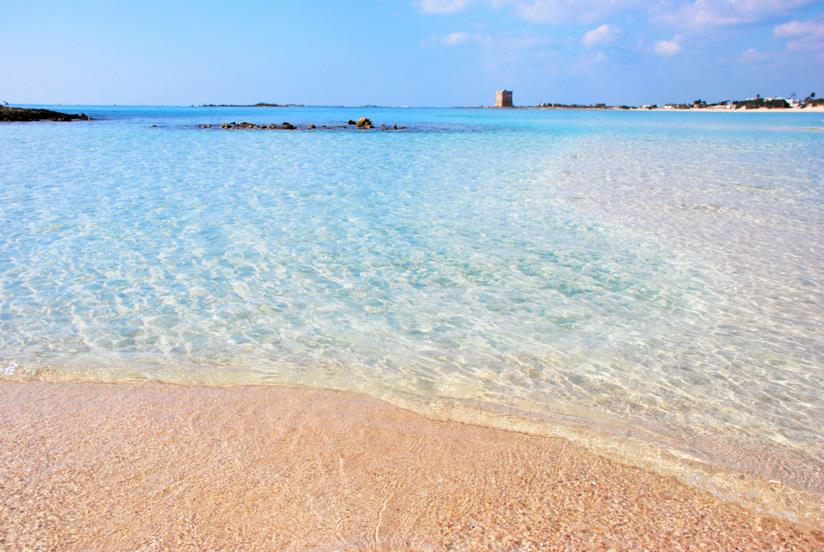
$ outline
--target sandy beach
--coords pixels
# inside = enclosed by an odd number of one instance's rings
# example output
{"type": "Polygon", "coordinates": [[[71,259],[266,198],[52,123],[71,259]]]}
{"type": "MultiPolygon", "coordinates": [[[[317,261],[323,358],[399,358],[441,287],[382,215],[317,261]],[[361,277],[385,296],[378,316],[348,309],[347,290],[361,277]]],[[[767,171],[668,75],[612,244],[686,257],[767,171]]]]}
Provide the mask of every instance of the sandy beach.
{"type": "MultiPolygon", "coordinates": [[[[673,108],[667,108],[661,107],[650,110],[653,111],[666,111],[689,112],[699,112],[722,113],[724,112],[735,113],[824,113],[824,106],[811,106],[802,108],[798,107],[785,108],[781,109],[771,108],[739,109],[730,109],[725,106],[710,106],[712,107],[685,109],[673,108]]],[[[646,109],[639,108],[641,111],[646,109]]]]}
{"type": "Polygon", "coordinates": [[[330,391],[283,387],[206,387],[143,383],[132,384],[9,382],[0,385],[0,549],[268,549],[291,550],[502,550],[577,549],[654,550],[705,549],[812,550],[824,548],[824,533],[759,515],[668,478],[601,458],[565,440],[430,419],[364,396],[330,391]]]}

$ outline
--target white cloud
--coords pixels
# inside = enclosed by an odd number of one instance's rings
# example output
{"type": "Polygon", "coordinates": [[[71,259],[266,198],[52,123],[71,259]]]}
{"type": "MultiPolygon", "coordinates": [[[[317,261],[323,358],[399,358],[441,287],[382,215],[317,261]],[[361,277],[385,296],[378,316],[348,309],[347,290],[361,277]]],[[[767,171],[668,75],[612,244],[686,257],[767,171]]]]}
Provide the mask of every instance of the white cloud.
{"type": "Polygon", "coordinates": [[[630,13],[678,28],[695,29],[741,25],[767,21],[783,16],[794,10],[822,0],[659,0],[655,1],[633,0],[490,0],[496,8],[511,7],[519,17],[533,22],[558,24],[572,22],[591,22],[620,13],[630,13]]]}
{"type": "Polygon", "coordinates": [[[432,36],[420,43],[422,48],[441,46],[455,46],[463,44],[474,43],[485,45],[491,43],[491,37],[484,34],[474,34],[461,31],[451,33],[444,35],[432,36]]]}
{"type": "Polygon", "coordinates": [[[490,37],[486,37],[489,42],[489,46],[497,49],[516,50],[521,50],[544,46],[553,43],[552,37],[543,36],[525,35],[506,36],[497,36],[493,41],[490,37]]]}
{"type": "Polygon", "coordinates": [[[610,60],[607,55],[600,51],[587,51],[576,57],[568,67],[571,74],[585,74],[596,70],[598,65],[606,63],[610,60]]]}
{"type": "Polygon", "coordinates": [[[545,23],[561,23],[567,21],[591,21],[629,8],[642,6],[645,4],[640,0],[493,0],[494,7],[512,6],[519,17],[529,21],[545,23]]]}
{"type": "Polygon", "coordinates": [[[813,0],[695,0],[677,3],[659,11],[656,18],[677,26],[695,28],[730,26],[753,23],[770,19],[779,16],[799,7],[809,4],[813,0]]]}
{"type": "Polygon", "coordinates": [[[592,21],[620,13],[629,12],[680,28],[702,28],[728,26],[761,22],[785,15],[793,10],[821,0],[661,0],[657,1],[629,0],[491,0],[494,7],[511,6],[519,17],[530,21],[555,24],[574,21],[592,21]]]}
{"type": "Polygon", "coordinates": [[[582,39],[582,43],[586,46],[589,47],[599,44],[607,43],[615,39],[618,33],[617,27],[607,24],[602,24],[600,26],[585,33],[582,39]]]}
{"type": "Polygon", "coordinates": [[[796,20],[778,25],[773,29],[773,35],[778,38],[782,38],[789,39],[786,45],[787,49],[792,50],[824,50],[824,18],[815,20],[800,21],[796,20]]]}
{"type": "Polygon", "coordinates": [[[418,0],[415,2],[420,12],[428,14],[445,14],[458,12],[466,8],[469,4],[471,0],[418,0]]]}
{"type": "Polygon", "coordinates": [[[455,32],[446,35],[442,37],[441,42],[446,45],[451,46],[460,44],[468,41],[472,38],[468,33],[464,32],[455,32]]]}
{"type": "Polygon", "coordinates": [[[773,58],[773,54],[769,52],[763,52],[758,50],[754,48],[749,48],[740,55],[739,58],[742,62],[749,63],[756,63],[768,61],[773,58]]]}
{"type": "Polygon", "coordinates": [[[668,57],[678,54],[682,49],[677,36],[670,40],[662,40],[655,43],[653,49],[656,55],[668,57]]]}
{"type": "Polygon", "coordinates": [[[514,35],[491,35],[483,33],[469,33],[461,31],[438,36],[433,36],[421,42],[421,47],[429,47],[441,45],[450,46],[471,43],[477,44],[487,49],[499,52],[508,51],[516,51],[536,49],[546,46],[554,42],[551,37],[528,34],[514,35]]]}
{"type": "Polygon", "coordinates": [[[777,37],[796,37],[812,32],[814,24],[810,21],[790,21],[776,26],[773,31],[773,35],[777,37]]]}

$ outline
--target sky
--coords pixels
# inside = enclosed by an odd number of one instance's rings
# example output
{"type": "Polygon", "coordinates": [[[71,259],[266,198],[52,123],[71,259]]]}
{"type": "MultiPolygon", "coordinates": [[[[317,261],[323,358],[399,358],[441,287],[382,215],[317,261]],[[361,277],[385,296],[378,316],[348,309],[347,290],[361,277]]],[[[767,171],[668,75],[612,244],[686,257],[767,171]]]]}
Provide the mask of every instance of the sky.
{"type": "Polygon", "coordinates": [[[149,0],[1,0],[0,5],[0,102],[39,104],[186,105],[208,103],[254,103],[260,101],[314,105],[466,106],[492,104],[496,88],[513,89],[516,105],[532,105],[540,102],[638,104],[732,99],[756,96],[824,95],[824,0],[308,0],[163,1],[149,0]]]}

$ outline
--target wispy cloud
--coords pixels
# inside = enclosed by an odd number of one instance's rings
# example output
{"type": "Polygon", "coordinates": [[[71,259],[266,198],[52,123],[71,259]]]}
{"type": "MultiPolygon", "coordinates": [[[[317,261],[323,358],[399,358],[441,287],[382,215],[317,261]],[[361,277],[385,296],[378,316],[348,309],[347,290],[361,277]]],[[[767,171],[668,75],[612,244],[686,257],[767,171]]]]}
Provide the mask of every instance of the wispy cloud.
{"type": "Polygon", "coordinates": [[[742,53],[741,53],[738,59],[745,63],[758,63],[772,60],[774,58],[774,54],[771,52],[764,52],[759,50],[755,48],[749,48],[742,53]]]}
{"type": "Polygon", "coordinates": [[[507,35],[491,35],[483,33],[471,33],[459,31],[437,36],[433,36],[422,42],[422,47],[435,46],[453,46],[471,43],[480,45],[487,49],[500,52],[524,50],[543,47],[554,42],[552,38],[547,36],[538,36],[531,34],[507,35]]]}
{"type": "Polygon", "coordinates": [[[676,36],[669,40],[661,40],[655,43],[653,49],[654,53],[659,56],[668,57],[675,55],[681,52],[682,49],[679,38],[680,37],[676,36]]]}
{"type": "Polygon", "coordinates": [[[551,37],[526,34],[524,35],[514,35],[496,37],[495,39],[489,39],[489,45],[497,49],[508,50],[518,50],[529,49],[535,47],[542,47],[554,42],[551,37]]]}
{"type": "Polygon", "coordinates": [[[518,16],[529,21],[545,23],[560,23],[568,21],[591,21],[634,7],[639,7],[645,4],[639,0],[493,0],[493,5],[497,7],[512,6],[518,16]]]}
{"type": "Polygon", "coordinates": [[[470,4],[470,0],[416,0],[415,3],[421,13],[432,14],[446,14],[458,12],[466,8],[470,4]]]}
{"type": "Polygon", "coordinates": [[[655,19],[669,23],[675,26],[700,29],[700,28],[732,26],[760,22],[783,15],[795,9],[811,3],[813,0],[695,0],[686,2],[675,2],[658,11],[655,19]]]}
{"type": "Polygon", "coordinates": [[[491,40],[488,35],[470,33],[461,31],[440,35],[432,36],[420,43],[422,48],[444,46],[450,47],[472,43],[488,44],[491,40]]]}
{"type": "Polygon", "coordinates": [[[473,36],[465,32],[453,32],[442,37],[441,40],[442,43],[448,46],[458,45],[470,41],[473,36]]]}
{"type": "Polygon", "coordinates": [[[602,25],[585,33],[582,39],[582,44],[587,47],[591,47],[596,45],[608,43],[615,39],[618,33],[618,28],[612,25],[606,24],[602,24],[602,25]]]}
{"type": "Polygon", "coordinates": [[[678,28],[697,29],[741,25],[773,20],[778,17],[785,16],[792,11],[821,0],[665,0],[653,1],[631,0],[491,0],[494,7],[511,7],[519,17],[534,22],[557,24],[574,21],[590,22],[623,13],[631,13],[678,28]]]}
{"type": "Polygon", "coordinates": [[[785,46],[790,50],[811,50],[824,52],[824,18],[821,19],[801,21],[797,20],[790,21],[776,26],[773,30],[773,35],[778,38],[789,39],[785,46]]]}

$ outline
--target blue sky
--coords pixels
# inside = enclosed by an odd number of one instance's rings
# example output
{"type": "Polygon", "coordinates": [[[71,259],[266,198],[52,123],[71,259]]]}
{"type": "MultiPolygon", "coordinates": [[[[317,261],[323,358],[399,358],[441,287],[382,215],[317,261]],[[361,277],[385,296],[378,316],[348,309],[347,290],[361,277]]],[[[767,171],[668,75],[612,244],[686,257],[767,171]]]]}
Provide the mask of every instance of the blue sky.
{"type": "Polygon", "coordinates": [[[778,95],[824,93],[824,0],[809,0],[319,0],[296,2],[255,0],[218,1],[4,0],[0,13],[0,49],[4,66],[0,74],[0,100],[18,103],[141,104],[176,105],[267,101],[327,105],[482,105],[492,103],[495,88],[513,88],[516,103],[565,102],[652,103],[778,95]]]}

